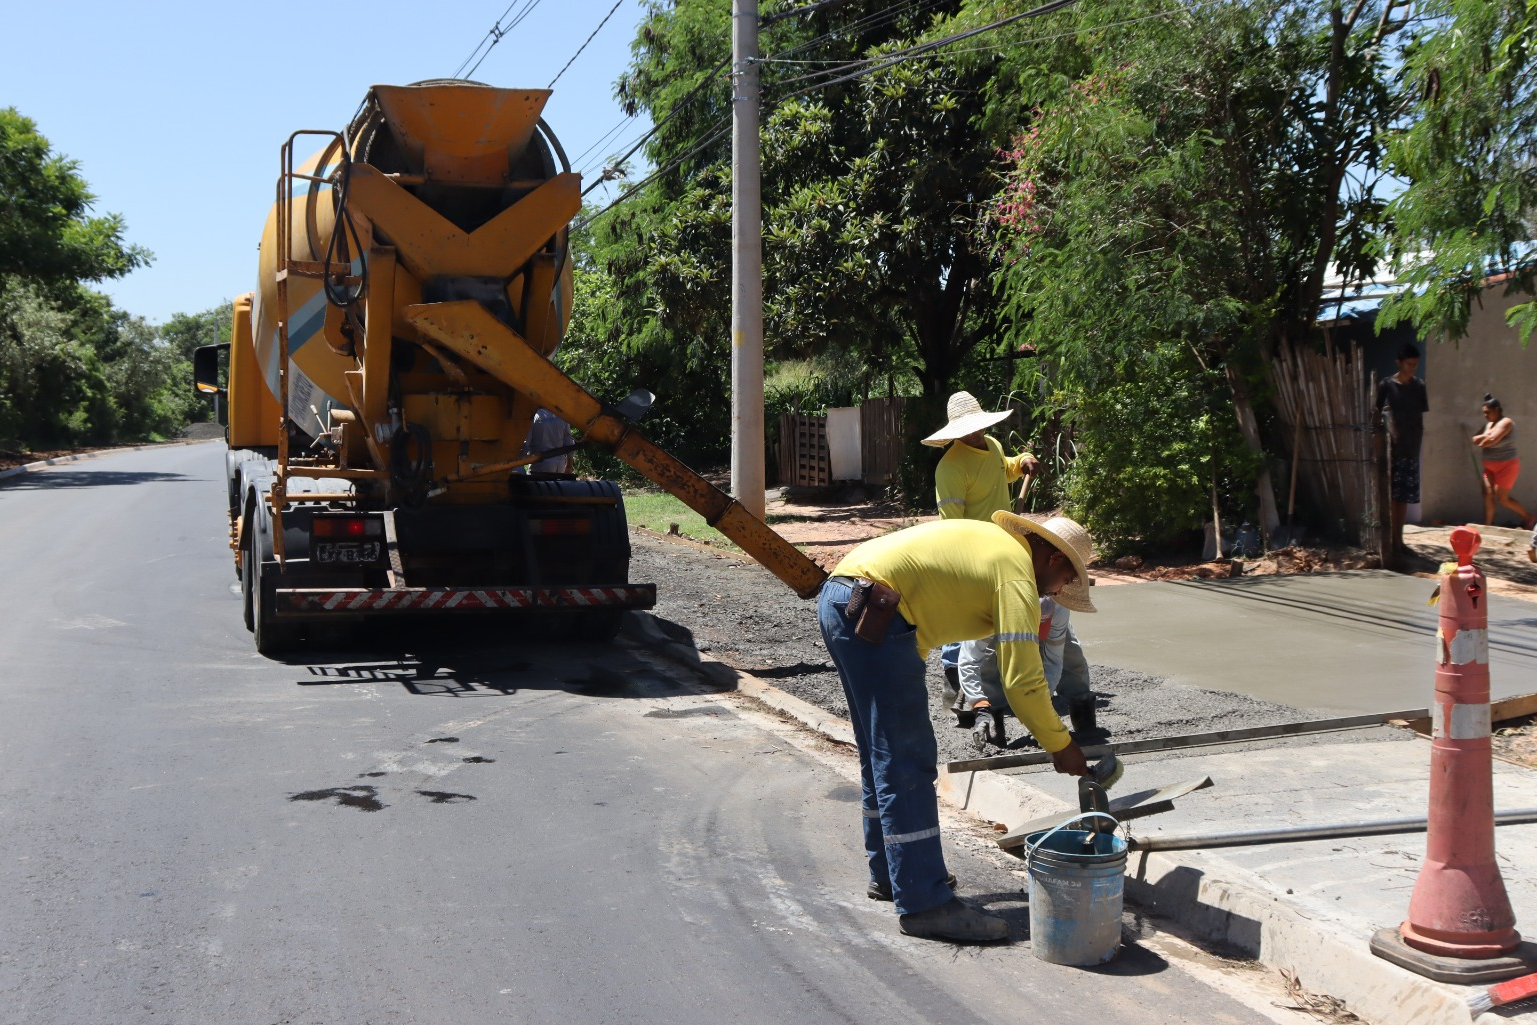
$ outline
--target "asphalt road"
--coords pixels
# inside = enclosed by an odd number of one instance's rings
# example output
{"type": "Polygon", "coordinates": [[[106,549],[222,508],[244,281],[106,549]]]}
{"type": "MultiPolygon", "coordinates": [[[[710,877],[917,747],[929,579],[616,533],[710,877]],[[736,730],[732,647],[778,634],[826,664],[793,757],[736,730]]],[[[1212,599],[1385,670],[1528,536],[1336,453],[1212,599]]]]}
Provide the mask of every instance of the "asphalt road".
{"type": "MultiPolygon", "coordinates": [[[[1209,963],[1148,926],[1107,969],[1086,972],[1037,962],[1026,944],[971,950],[900,937],[890,907],[865,900],[850,760],[634,647],[563,648],[501,631],[375,631],[354,651],[315,651],[283,663],[258,657],[243,626],[224,534],[221,447],[207,444],[113,455],[0,481],[0,824],[0,1021],[3,1025],[552,1022],[994,1022],[1012,1020],[1113,1023],[1292,1021],[1256,973],[1209,963]]],[[[967,891],[1006,914],[1021,939],[1029,930],[1018,877],[976,837],[955,829],[949,859],[967,891]]]]}

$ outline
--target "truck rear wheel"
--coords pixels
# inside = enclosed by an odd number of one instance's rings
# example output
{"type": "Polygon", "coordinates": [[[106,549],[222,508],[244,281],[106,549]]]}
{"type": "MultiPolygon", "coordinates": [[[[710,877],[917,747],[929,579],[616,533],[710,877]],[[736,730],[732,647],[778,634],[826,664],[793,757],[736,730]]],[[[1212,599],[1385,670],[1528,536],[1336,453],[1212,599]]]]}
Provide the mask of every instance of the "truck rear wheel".
{"type": "Polygon", "coordinates": [[[251,559],[253,582],[249,598],[252,607],[255,644],[259,653],[269,656],[288,652],[298,645],[301,628],[296,624],[278,621],[275,614],[277,574],[277,563],[269,563],[254,555],[251,559]]]}
{"type": "Polygon", "coordinates": [[[256,559],[251,550],[249,538],[242,541],[241,562],[241,582],[244,624],[247,630],[253,632],[255,628],[253,595],[255,590],[254,573],[254,566],[256,559]]]}

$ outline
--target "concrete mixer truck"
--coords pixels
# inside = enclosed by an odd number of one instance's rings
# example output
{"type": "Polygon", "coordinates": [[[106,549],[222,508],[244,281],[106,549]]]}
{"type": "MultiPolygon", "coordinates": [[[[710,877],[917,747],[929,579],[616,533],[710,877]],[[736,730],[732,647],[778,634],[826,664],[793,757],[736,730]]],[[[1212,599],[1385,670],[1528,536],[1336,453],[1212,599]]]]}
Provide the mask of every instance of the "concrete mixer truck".
{"type": "Polygon", "coordinates": [[[198,351],[195,387],[227,395],[227,475],[231,549],[256,647],[267,654],[300,644],[312,624],[406,615],[516,615],[536,618],[541,630],[582,638],[606,638],[616,631],[625,610],[652,607],[655,587],[628,581],[630,548],[622,495],[615,483],[528,470],[561,450],[527,451],[531,424],[541,407],[569,423],[582,443],[605,448],[684,501],[805,598],[818,591],[824,572],[745,509],[643,436],[637,425],[652,397],[643,389],[612,403],[591,395],[550,361],[569,323],[572,294],[569,223],[580,207],[581,183],[541,115],[550,92],[443,81],[373,88],[346,131],[297,131],[282,147],[276,198],[261,240],[258,291],[237,299],[224,371],[218,345],[198,351]]]}

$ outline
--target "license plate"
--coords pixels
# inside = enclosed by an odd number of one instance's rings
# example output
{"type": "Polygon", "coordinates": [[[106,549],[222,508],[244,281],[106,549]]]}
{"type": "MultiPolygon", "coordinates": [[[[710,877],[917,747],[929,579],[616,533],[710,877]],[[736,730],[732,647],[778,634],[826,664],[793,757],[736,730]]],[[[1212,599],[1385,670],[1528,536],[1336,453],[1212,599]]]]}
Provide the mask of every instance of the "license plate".
{"type": "Polygon", "coordinates": [[[320,563],[363,563],[379,561],[381,546],[379,542],[343,542],[316,542],[314,548],[314,560],[320,563]]]}

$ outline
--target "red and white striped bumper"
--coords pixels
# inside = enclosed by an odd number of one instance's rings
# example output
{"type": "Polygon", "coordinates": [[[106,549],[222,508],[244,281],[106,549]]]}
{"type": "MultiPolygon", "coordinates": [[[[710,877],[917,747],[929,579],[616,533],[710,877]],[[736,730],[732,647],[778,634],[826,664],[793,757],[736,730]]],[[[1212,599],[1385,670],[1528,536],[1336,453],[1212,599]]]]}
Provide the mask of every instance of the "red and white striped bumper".
{"type": "Polygon", "coordinates": [[[655,605],[655,584],[630,584],[621,586],[589,587],[492,587],[476,588],[454,587],[404,588],[279,588],[276,592],[277,612],[291,614],[433,612],[508,610],[647,609],[655,605]]]}

